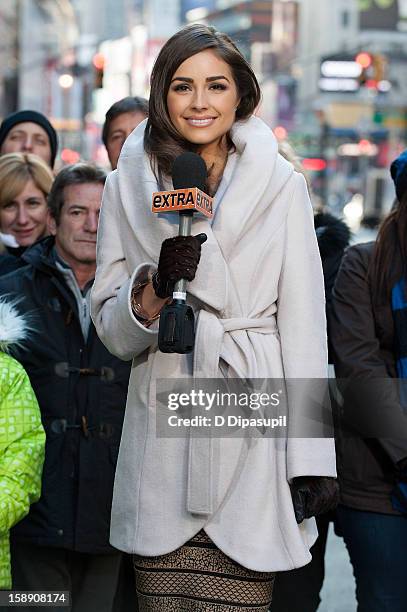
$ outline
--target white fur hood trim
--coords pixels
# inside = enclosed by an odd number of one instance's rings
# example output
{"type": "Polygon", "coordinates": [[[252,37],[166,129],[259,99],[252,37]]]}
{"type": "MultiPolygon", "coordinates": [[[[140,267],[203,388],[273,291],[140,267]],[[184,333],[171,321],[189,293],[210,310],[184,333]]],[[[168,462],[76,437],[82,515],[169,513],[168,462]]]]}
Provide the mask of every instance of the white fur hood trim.
{"type": "Polygon", "coordinates": [[[29,327],[26,318],[18,312],[16,305],[16,301],[8,301],[1,297],[0,302],[0,350],[6,352],[12,348],[12,347],[20,345],[27,337],[29,332],[29,327]]]}

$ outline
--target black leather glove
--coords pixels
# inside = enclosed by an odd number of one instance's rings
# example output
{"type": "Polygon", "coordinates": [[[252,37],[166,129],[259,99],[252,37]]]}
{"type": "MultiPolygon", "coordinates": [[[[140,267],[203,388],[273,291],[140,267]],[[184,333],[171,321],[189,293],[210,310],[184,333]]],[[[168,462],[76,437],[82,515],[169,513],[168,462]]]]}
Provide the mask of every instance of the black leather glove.
{"type": "Polygon", "coordinates": [[[291,492],[295,515],[297,523],[301,523],[305,518],[309,518],[335,509],[339,501],[339,486],[336,478],[311,476],[309,477],[300,477],[294,478],[291,487],[291,492]]]}
{"type": "Polygon", "coordinates": [[[183,278],[189,282],[194,280],[201,253],[201,245],[207,240],[207,236],[204,232],[195,236],[178,236],[167,239],[162,243],[159,259],[158,268],[152,279],[153,287],[157,297],[164,298],[170,297],[173,292],[175,283],[183,278]]]}

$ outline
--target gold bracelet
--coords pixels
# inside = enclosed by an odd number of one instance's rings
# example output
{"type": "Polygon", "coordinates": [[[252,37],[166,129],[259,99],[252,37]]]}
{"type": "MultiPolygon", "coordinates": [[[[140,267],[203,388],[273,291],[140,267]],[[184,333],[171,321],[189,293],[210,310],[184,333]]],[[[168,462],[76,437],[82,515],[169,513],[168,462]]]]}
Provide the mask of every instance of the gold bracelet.
{"type": "Polygon", "coordinates": [[[148,281],[139,282],[134,285],[131,292],[130,304],[134,315],[138,321],[142,323],[146,328],[150,327],[153,322],[158,319],[161,313],[161,309],[151,317],[148,316],[143,309],[138,299],[140,293],[142,289],[152,281],[146,280],[148,281]]]}

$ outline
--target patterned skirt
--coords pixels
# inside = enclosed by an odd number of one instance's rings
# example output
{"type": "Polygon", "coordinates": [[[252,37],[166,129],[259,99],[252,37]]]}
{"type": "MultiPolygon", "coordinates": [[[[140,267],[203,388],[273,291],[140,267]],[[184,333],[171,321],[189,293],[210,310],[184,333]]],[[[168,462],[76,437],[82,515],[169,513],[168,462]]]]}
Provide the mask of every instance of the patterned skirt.
{"type": "Polygon", "coordinates": [[[275,573],[257,572],[245,568],[230,559],[216,547],[206,533],[202,530],[182,547],[168,554],[155,557],[133,556],[139,607],[140,612],[235,612],[242,609],[252,612],[267,612],[270,606],[275,573]]]}

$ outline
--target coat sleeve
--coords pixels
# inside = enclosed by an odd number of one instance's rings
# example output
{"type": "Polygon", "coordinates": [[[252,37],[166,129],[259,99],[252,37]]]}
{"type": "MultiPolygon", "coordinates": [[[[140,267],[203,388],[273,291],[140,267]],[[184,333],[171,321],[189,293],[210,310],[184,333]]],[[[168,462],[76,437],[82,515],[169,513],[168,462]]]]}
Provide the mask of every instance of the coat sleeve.
{"type": "Polygon", "coordinates": [[[365,438],[376,438],[394,463],[407,457],[407,419],[399,401],[396,379],[392,378],[389,374],[380,352],[380,343],[377,336],[368,276],[369,259],[361,246],[355,246],[348,249],[343,259],[334,288],[329,323],[335,370],[344,400],[343,417],[345,426],[365,438]]]}
{"type": "Polygon", "coordinates": [[[305,392],[311,386],[320,396],[321,402],[318,410],[323,410],[322,397],[327,377],[327,346],[324,283],[320,256],[313,221],[313,213],[304,176],[296,173],[294,177],[295,187],[287,217],[284,250],[284,258],[279,281],[277,311],[277,323],[280,336],[283,366],[288,392],[288,408],[287,473],[288,480],[300,476],[336,476],[336,466],[333,433],[332,428],[326,435],[323,422],[311,431],[303,428],[305,412],[310,409],[305,392]]]}
{"type": "Polygon", "coordinates": [[[97,248],[97,269],[91,297],[91,313],[98,335],[109,351],[119,358],[127,361],[142,353],[157,340],[157,327],[148,329],[141,325],[133,315],[130,304],[131,289],[135,281],[143,277],[149,263],[142,264],[130,275],[122,246],[121,229],[125,222],[125,216],[118,186],[117,170],[108,176],[104,192],[98,229],[97,248]]]}
{"type": "Polygon", "coordinates": [[[0,444],[2,448],[0,463],[0,535],[6,535],[10,528],[20,520],[28,513],[30,505],[40,498],[42,468],[44,457],[45,435],[41,422],[39,407],[28,377],[22,366],[9,357],[2,373],[0,416],[2,424],[0,438],[0,444]]]}

